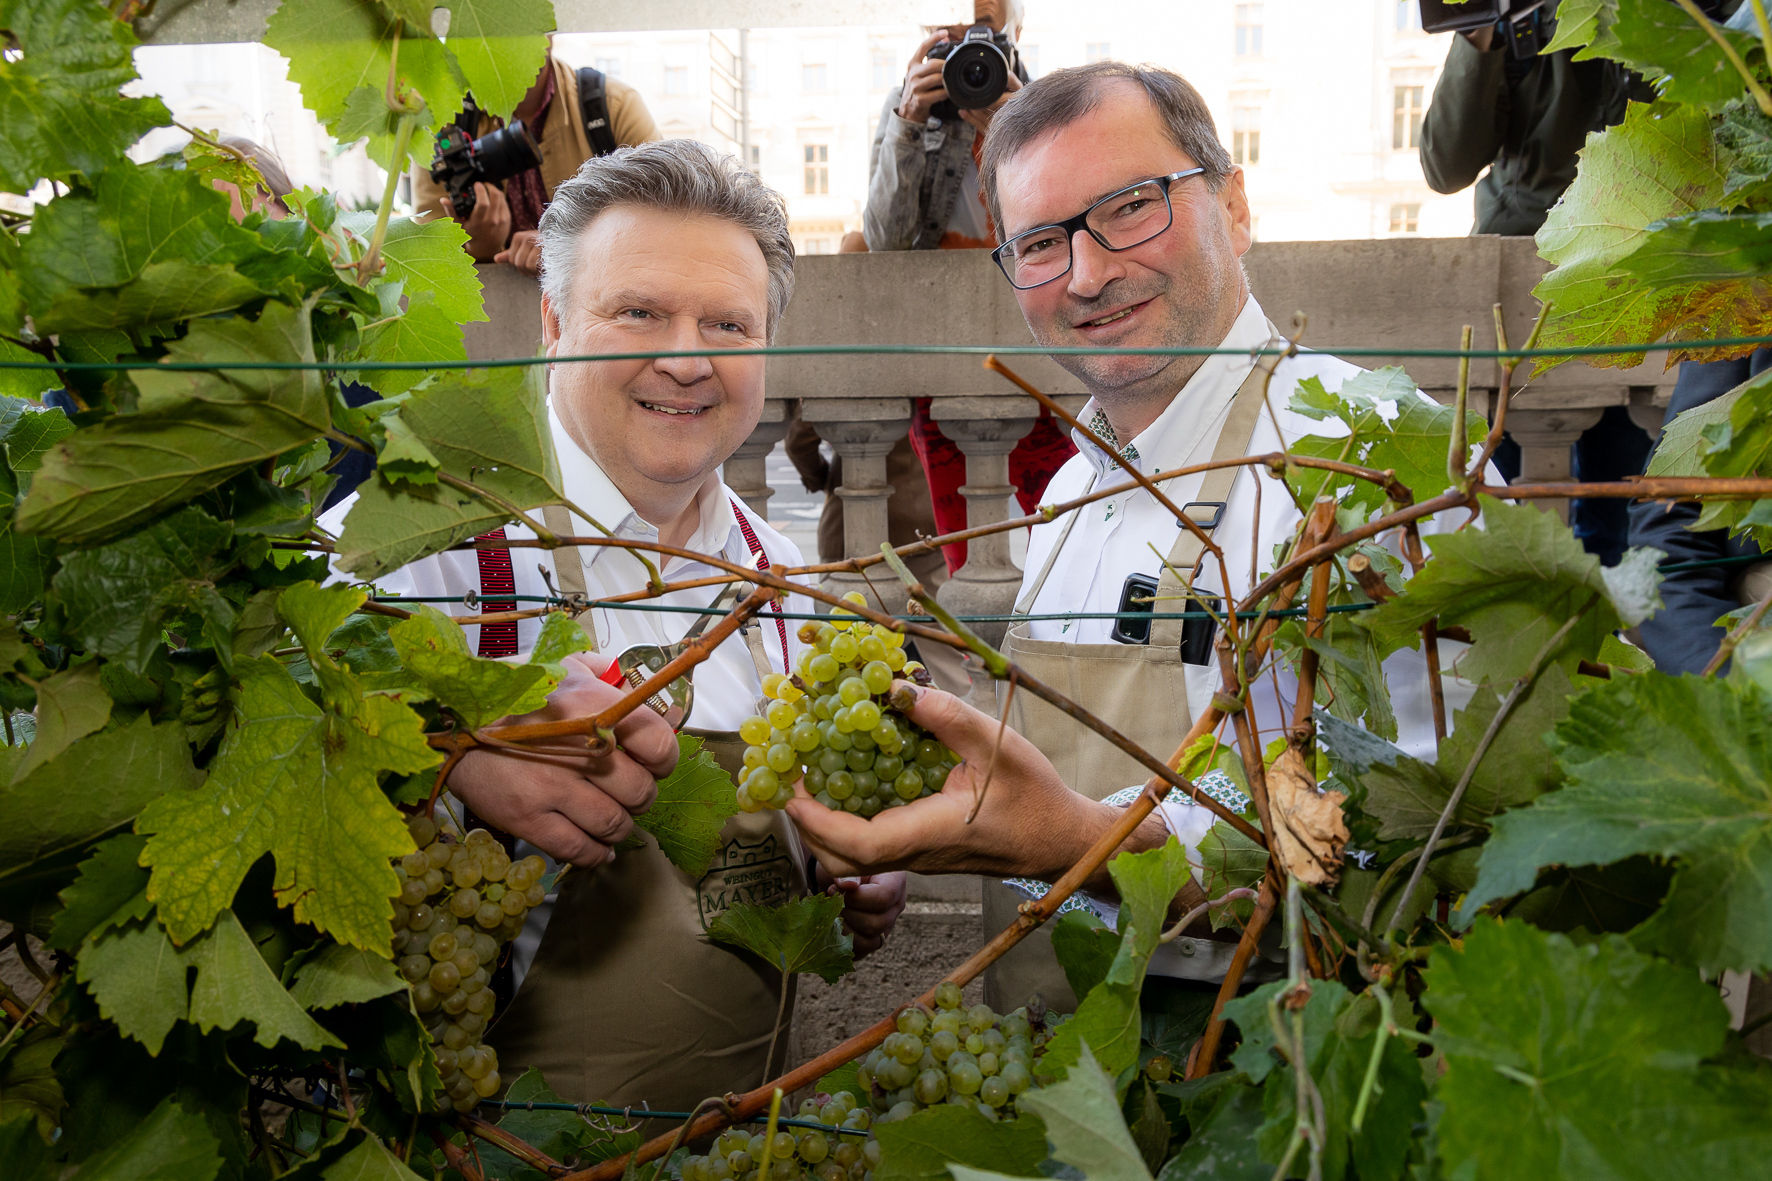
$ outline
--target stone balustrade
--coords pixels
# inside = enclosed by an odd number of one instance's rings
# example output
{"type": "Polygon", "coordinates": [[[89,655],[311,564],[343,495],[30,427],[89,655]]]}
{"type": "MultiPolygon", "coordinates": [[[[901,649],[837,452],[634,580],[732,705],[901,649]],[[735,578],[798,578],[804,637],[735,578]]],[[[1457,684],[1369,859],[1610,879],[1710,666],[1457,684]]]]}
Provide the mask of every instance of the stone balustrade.
{"type": "MultiPolygon", "coordinates": [[[[766,455],[784,436],[795,408],[842,457],[846,554],[876,553],[886,533],[886,454],[906,430],[912,397],[934,397],[933,415],[966,456],[969,523],[976,527],[1005,519],[1010,506],[1007,454],[1034,422],[1033,403],[1006,380],[984,369],[978,356],[853,354],[772,358],[764,414],[755,434],[726,464],[726,481],[754,507],[767,515],[766,455]]],[[[1286,331],[1299,310],[1308,316],[1302,342],[1308,346],[1457,347],[1464,324],[1473,325],[1475,348],[1494,348],[1494,306],[1500,304],[1509,341],[1517,346],[1527,335],[1538,308],[1529,291],[1545,269],[1528,238],[1474,238],[1258,243],[1245,258],[1251,287],[1267,313],[1286,331]]],[[[1031,345],[1011,289],[983,251],[811,256],[798,261],[796,293],[776,339],[778,345],[1031,345]]],[[[1611,405],[1622,405],[1654,436],[1675,377],[1655,356],[1633,369],[1598,368],[1572,361],[1530,381],[1509,408],[1509,430],[1521,446],[1523,480],[1569,481],[1569,445],[1611,405]]],[[[471,357],[530,355],[539,348],[539,313],[533,280],[503,267],[484,267],[491,323],[468,326],[471,357]]],[[[1019,577],[1002,536],[971,544],[967,563],[940,589],[942,603],[961,613],[1000,613],[1010,608],[1019,577]]],[[[1449,402],[1458,379],[1456,358],[1357,358],[1364,367],[1401,364],[1428,393],[1449,402]]],[[[1047,357],[1010,358],[1020,375],[1074,409],[1086,399],[1079,382],[1047,357]]],[[[1497,361],[1473,361],[1471,406],[1479,411],[1492,404],[1501,376],[1497,361]]],[[[846,590],[861,580],[838,575],[833,589],[846,590]]],[[[1549,511],[1565,511],[1565,502],[1540,501],[1549,511]]]]}

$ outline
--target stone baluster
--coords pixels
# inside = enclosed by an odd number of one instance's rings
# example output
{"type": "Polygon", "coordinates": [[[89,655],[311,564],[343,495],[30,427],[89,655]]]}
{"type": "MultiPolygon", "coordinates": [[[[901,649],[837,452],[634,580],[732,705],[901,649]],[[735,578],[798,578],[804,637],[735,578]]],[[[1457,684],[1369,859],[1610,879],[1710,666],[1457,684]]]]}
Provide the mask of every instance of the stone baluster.
{"type": "MultiPolygon", "coordinates": [[[[1526,409],[1515,407],[1510,410],[1506,424],[1508,432],[1521,446],[1521,469],[1518,481],[1522,483],[1573,483],[1570,448],[1583,432],[1597,423],[1603,412],[1603,408],[1564,408],[1526,409]]],[[[1569,517],[1569,502],[1565,499],[1543,499],[1530,502],[1545,510],[1554,512],[1567,523],[1569,517]]]]}
{"type": "Polygon", "coordinates": [[[776,444],[785,438],[788,428],[787,407],[783,402],[772,400],[765,403],[761,419],[752,433],[727,460],[723,468],[723,476],[726,483],[751,509],[767,519],[767,503],[773,492],[768,483],[766,461],[776,444]]]}
{"type": "MultiPolygon", "coordinates": [[[[968,528],[988,526],[1008,519],[1010,496],[1016,491],[1009,479],[1008,455],[1034,425],[1033,403],[1023,399],[960,397],[936,399],[932,414],[946,436],[955,443],[966,457],[966,483],[959,489],[967,503],[968,528]]],[[[969,541],[966,561],[939,590],[937,597],[943,606],[958,615],[1003,615],[1012,608],[1022,572],[1011,562],[1008,533],[999,533],[969,541]]],[[[993,647],[1001,644],[1007,624],[983,623],[972,626],[993,647]]]]}
{"type": "MultiPolygon", "coordinates": [[[[844,517],[844,555],[850,557],[875,554],[888,535],[887,499],[893,491],[886,479],[886,456],[909,428],[910,404],[907,398],[804,399],[800,413],[843,460],[842,483],[835,491],[842,497],[844,517]]],[[[826,577],[825,589],[841,594],[852,590],[869,591],[869,583],[858,574],[838,573],[826,577]]],[[[882,568],[872,577],[873,586],[882,590],[897,586],[897,580],[882,568]]],[[[900,611],[905,600],[901,593],[883,607],[900,611]]]]}

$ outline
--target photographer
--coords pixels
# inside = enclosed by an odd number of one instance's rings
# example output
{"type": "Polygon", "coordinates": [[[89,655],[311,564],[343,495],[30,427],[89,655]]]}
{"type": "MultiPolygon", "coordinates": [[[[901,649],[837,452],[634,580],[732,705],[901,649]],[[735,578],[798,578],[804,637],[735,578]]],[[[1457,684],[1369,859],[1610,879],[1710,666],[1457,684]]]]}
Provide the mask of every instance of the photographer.
{"type": "MultiPolygon", "coordinates": [[[[533,273],[539,271],[538,221],[555,190],[587,160],[622,146],[633,146],[659,139],[657,125],[638,92],[631,86],[593,70],[576,70],[552,57],[551,51],[536,79],[511,116],[510,123],[520,122],[539,149],[540,165],[522,169],[498,183],[474,182],[471,211],[460,211],[426,165],[416,165],[411,178],[417,213],[446,213],[460,221],[469,236],[464,249],[479,262],[496,261],[533,273]],[[581,93],[581,77],[591,88],[581,93]],[[593,91],[602,90],[600,102],[593,91]]],[[[506,121],[481,112],[468,131],[476,138],[506,126],[506,121]]]]}
{"type": "MultiPolygon", "coordinates": [[[[1022,0],[975,0],[973,24],[948,26],[933,31],[914,51],[903,83],[888,94],[874,137],[868,198],[863,217],[863,232],[868,250],[994,248],[994,230],[979,191],[979,163],[991,117],[1029,78],[1015,47],[1024,19],[1022,0]],[[976,93],[952,95],[944,73],[959,86],[971,78],[986,83],[976,93]]],[[[965,501],[959,491],[965,476],[965,457],[932,420],[930,399],[914,398],[909,439],[927,478],[936,529],[940,534],[963,530],[967,524],[965,501]]],[[[1023,511],[1032,511],[1050,478],[1076,450],[1044,410],[1030,433],[1017,443],[1010,456],[1010,478],[1023,511]]],[[[943,547],[948,571],[958,570],[967,557],[964,543],[943,547]]]]}

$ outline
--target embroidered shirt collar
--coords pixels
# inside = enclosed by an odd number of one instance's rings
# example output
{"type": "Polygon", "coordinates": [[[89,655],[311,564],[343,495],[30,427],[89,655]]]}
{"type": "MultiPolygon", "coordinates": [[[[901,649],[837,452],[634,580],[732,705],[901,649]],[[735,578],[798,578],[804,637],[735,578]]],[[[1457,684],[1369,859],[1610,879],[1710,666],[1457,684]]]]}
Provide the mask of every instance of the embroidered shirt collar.
{"type": "MultiPolygon", "coordinates": [[[[1218,348],[1241,350],[1237,353],[1209,355],[1157,418],[1130,441],[1119,441],[1098,401],[1092,398],[1078,417],[1102,438],[1118,449],[1145,474],[1185,464],[1201,446],[1209,447],[1216,437],[1215,429],[1254,362],[1251,351],[1269,341],[1268,320],[1251,294],[1218,348]]],[[[1077,430],[1071,434],[1082,455],[1096,471],[1098,479],[1109,477],[1118,464],[1077,430]]]]}

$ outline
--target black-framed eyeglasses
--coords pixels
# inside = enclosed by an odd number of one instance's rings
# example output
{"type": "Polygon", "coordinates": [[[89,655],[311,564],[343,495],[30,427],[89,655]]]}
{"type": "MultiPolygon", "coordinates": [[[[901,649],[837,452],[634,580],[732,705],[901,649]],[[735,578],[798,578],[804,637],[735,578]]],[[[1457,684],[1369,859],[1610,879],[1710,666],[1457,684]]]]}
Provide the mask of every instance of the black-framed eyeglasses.
{"type": "Polygon", "coordinates": [[[1014,287],[1026,290],[1063,277],[1072,268],[1072,237],[1081,229],[1107,251],[1124,251],[1149,241],[1167,230],[1174,221],[1169,189],[1174,182],[1205,173],[1205,168],[1197,167],[1138,182],[1104,197],[1079,214],[1067,220],[1030,229],[1012,237],[992,251],[992,257],[1014,287]]]}

